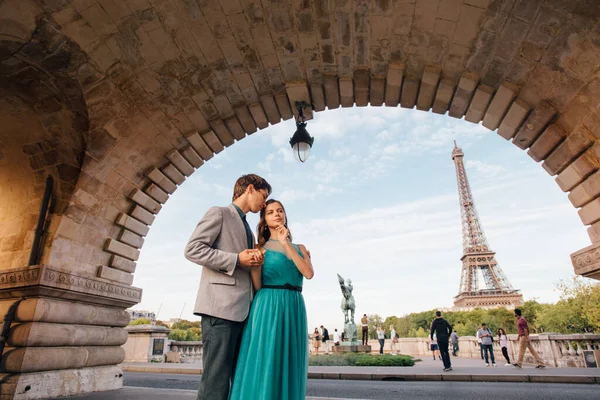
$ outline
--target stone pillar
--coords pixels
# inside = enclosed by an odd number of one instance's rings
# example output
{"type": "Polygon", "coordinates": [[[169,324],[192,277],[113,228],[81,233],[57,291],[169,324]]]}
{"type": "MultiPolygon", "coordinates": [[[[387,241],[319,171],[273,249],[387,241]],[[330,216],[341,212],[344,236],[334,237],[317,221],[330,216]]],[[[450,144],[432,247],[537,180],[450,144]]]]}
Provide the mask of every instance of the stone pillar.
{"type": "Polygon", "coordinates": [[[154,361],[162,362],[166,361],[164,355],[169,351],[167,341],[170,330],[164,326],[148,325],[127,326],[125,329],[128,333],[128,337],[126,342],[123,346],[125,353],[125,362],[150,362],[154,361]]]}
{"type": "Polygon", "coordinates": [[[125,359],[125,351],[121,346],[127,341],[127,332],[123,328],[129,323],[129,316],[125,310],[141,300],[141,289],[119,284],[101,278],[79,277],[68,272],[48,265],[36,265],[27,267],[0,270],[0,317],[9,322],[4,324],[8,329],[3,330],[2,334],[6,342],[0,358],[0,400],[53,398],[96,391],[113,390],[122,387],[122,371],[118,365],[125,359]]]}

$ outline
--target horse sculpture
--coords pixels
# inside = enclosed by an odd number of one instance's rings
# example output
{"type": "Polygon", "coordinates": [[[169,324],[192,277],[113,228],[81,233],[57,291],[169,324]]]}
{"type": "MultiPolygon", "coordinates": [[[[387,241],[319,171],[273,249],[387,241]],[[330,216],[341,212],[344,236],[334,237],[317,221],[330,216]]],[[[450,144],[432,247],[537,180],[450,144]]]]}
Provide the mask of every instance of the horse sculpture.
{"type": "Polygon", "coordinates": [[[344,278],[337,274],[343,296],[341,307],[345,317],[345,324],[351,323],[354,324],[355,306],[355,301],[352,292],[353,288],[352,283],[350,279],[344,280],[344,278]],[[348,315],[348,311],[350,312],[350,316],[348,315]]]}

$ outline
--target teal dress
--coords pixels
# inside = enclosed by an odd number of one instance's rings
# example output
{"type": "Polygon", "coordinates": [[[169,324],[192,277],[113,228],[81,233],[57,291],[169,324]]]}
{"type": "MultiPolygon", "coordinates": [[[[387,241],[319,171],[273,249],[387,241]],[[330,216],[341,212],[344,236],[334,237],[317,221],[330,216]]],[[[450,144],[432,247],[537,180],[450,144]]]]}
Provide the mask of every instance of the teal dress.
{"type": "MultiPolygon", "coordinates": [[[[243,334],[231,393],[230,400],[301,400],[305,399],[308,368],[308,353],[307,320],[305,304],[301,292],[287,289],[269,288],[261,288],[255,295],[243,334]]],[[[285,254],[268,248],[275,248],[278,242],[271,241],[265,246],[266,250],[262,272],[262,284],[281,286],[287,284],[298,287],[302,287],[303,277],[293,262],[285,254]]],[[[297,252],[302,256],[298,246],[293,244],[297,252]]]]}

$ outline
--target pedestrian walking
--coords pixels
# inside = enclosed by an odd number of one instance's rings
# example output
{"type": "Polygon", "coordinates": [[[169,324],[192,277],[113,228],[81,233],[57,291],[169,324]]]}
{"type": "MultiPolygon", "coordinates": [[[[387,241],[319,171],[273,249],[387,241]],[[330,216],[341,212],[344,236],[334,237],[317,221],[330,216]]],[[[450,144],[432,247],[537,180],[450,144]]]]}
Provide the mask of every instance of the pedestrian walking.
{"type": "Polygon", "coordinates": [[[482,323],[481,327],[478,331],[479,336],[482,341],[482,347],[484,352],[485,358],[486,367],[490,366],[489,362],[491,357],[491,364],[494,368],[496,365],[493,350],[493,336],[491,332],[487,327],[486,323],[482,323]],[[487,356],[489,352],[489,357],[487,356]]]}
{"type": "Polygon", "coordinates": [[[457,355],[458,350],[459,352],[459,348],[458,341],[459,337],[455,330],[453,331],[450,337],[451,337],[452,349],[452,354],[455,358],[457,355]]]}
{"type": "Polygon", "coordinates": [[[383,352],[385,341],[385,332],[381,325],[378,325],[377,330],[377,335],[380,346],[380,349],[379,354],[384,354],[384,350],[383,352]]]}
{"type": "Polygon", "coordinates": [[[502,353],[507,363],[506,362],[505,366],[509,366],[511,365],[507,347],[508,343],[507,335],[506,334],[503,328],[499,328],[498,331],[498,338],[502,353]]]}
{"type": "Polygon", "coordinates": [[[514,310],[514,314],[517,319],[517,327],[519,342],[519,352],[517,362],[512,365],[518,368],[522,368],[522,364],[524,356],[526,349],[528,349],[537,362],[537,366],[534,368],[542,369],[540,368],[545,368],[545,364],[533,347],[529,339],[529,334],[528,323],[525,318],[521,316],[522,312],[518,308],[514,310]]]}
{"type": "Polygon", "coordinates": [[[439,349],[439,354],[443,362],[445,372],[452,370],[450,358],[448,351],[449,339],[450,335],[452,331],[452,327],[442,316],[440,311],[436,311],[436,318],[432,323],[430,331],[430,334],[432,338],[435,336],[437,340],[437,345],[439,349]]]}

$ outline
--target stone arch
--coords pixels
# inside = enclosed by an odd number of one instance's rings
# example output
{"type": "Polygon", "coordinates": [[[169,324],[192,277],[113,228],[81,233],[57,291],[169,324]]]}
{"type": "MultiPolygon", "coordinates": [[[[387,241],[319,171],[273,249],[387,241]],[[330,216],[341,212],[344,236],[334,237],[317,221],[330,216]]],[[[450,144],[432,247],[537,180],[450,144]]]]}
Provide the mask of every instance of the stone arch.
{"type": "MultiPolygon", "coordinates": [[[[55,228],[41,267],[0,273],[0,289],[21,290],[41,296],[40,302],[26,302],[17,310],[21,324],[58,323],[118,327],[127,323],[121,310],[140,301],[141,290],[131,286],[136,261],[146,233],[163,204],[189,174],[213,156],[252,133],[294,116],[294,102],[302,100],[312,105],[306,116],[332,108],[371,105],[429,110],[486,126],[524,150],[552,176],[577,209],[593,244],[572,255],[576,273],[600,279],[600,57],[599,5],[597,1],[531,0],[209,0],[199,2],[178,0],[60,1],[7,0],[0,3],[0,77],[3,89],[37,112],[36,87],[13,87],[42,72],[52,86],[41,107],[58,107],[72,122],[72,129],[55,130],[58,151],[86,149],[83,161],[72,154],[69,165],[79,166],[77,180],[66,192],[63,214],[52,217],[55,228]],[[45,313],[22,313],[18,310],[60,309],[54,296],[77,301],[79,309],[49,322],[45,313]],[[106,317],[87,320],[81,316],[107,311],[106,317]],[[40,293],[42,286],[53,291],[40,293]]],[[[106,341],[90,339],[75,346],[111,346],[106,358],[94,365],[117,365],[119,332],[106,341]]],[[[88,367],[85,347],[79,347],[72,357],[77,368],[88,367]]],[[[54,351],[57,344],[36,343],[38,354],[54,351]]],[[[9,303],[0,301],[0,314],[5,314],[9,303]]],[[[23,353],[15,352],[16,364],[23,353]]]]}
{"type": "MultiPolygon", "coordinates": [[[[596,223],[595,193],[583,188],[582,180],[595,171],[598,70],[597,21],[598,7],[560,1],[528,2],[469,0],[464,2],[435,0],[339,2],[316,0],[291,5],[287,10],[278,5],[268,8],[250,0],[232,4],[215,1],[200,4],[188,3],[170,7],[164,2],[140,2],[135,5],[63,4],[45,12],[90,57],[75,71],[85,99],[90,122],[86,162],[72,202],[54,239],[57,245],[48,258],[49,264],[76,263],[80,273],[131,285],[139,251],[155,215],[177,186],[213,155],[259,129],[293,117],[295,101],[303,100],[315,107],[307,114],[343,106],[397,106],[427,110],[482,124],[523,149],[557,179],[562,190],[575,192],[570,195],[585,224],[596,223]]],[[[596,226],[589,231],[596,241],[596,226]]]]}

